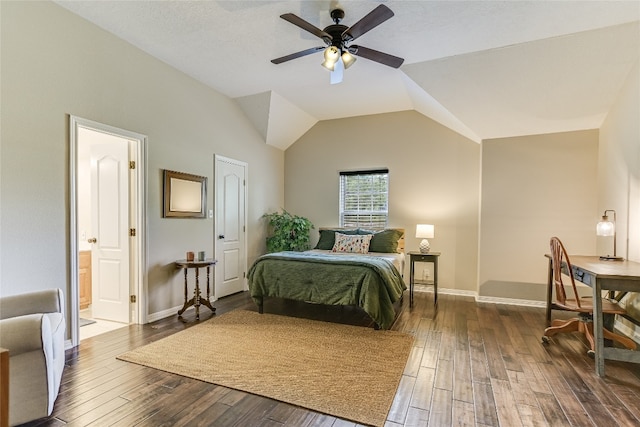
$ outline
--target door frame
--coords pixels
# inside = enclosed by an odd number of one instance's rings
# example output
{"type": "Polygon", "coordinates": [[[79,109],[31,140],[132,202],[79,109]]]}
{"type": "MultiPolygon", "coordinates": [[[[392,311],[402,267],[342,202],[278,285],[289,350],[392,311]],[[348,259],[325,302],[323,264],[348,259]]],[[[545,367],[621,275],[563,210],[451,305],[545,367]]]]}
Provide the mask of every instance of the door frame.
{"type": "Polygon", "coordinates": [[[130,291],[137,297],[136,302],[132,303],[133,313],[130,317],[130,323],[137,323],[144,324],[147,320],[147,284],[146,279],[148,242],[147,233],[146,194],[147,173],[146,166],[147,136],[75,116],[69,115],[69,208],[70,286],[69,311],[71,319],[71,347],[79,346],[79,281],[78,214],[78,187],[77,183],[78,163],[78,129],[83,128],[120,137],[134,142],[134,152],[136,158],[135,173],[129,189],[130,200],[133,192],[133,198],[130,202],[130,219],[134,221],[136,230],[136,243],[130,252],[130,277],[132,281],[130,285],[130,291]]]}
{"type": "MultiPolygon", "coordinates": [[[[244,178],[245,182],[243,187],[244,189],[244,214],[243,223],[244,231],[243,235],[244,257],[244,265],[243,290],[248,291],[248,284],[246,275],[248,263],[248,230],[248,200],[249,178],[248,163],[227,157],[218,154],[214,154],[214,183],[213,187],[214,199],[214,218],[213,243],[214,259],[218,259],[217,253],[218,243],[218,214],[217,187],[218,183],[217,180],[218,162],[224,162],[243,167],[244,171],[244,178]]],[[[218,300],[216,282],[217,274],[214,274],[214,300],[218,300]]]]}

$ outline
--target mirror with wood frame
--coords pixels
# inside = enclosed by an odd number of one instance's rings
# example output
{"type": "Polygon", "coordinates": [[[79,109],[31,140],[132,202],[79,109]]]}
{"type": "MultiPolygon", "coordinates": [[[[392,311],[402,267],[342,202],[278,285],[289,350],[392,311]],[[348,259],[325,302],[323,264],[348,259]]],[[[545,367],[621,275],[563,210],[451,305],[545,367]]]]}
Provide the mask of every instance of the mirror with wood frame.
{"type": "Polygon", "coordinates": [[[172,171],[168,170],[164,170],[164,198],[163,217],[194,218],[206,218],[206,195],[207,177],[172,171]]]}

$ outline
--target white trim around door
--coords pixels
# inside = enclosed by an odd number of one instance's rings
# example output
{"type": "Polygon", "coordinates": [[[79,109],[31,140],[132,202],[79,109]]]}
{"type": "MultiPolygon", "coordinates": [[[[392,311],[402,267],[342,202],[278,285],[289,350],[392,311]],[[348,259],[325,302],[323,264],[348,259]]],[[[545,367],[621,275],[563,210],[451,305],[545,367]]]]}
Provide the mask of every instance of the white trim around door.
{"type": "Polygon", "coordinates": [[[248,201],[248,163],[215,154],[214,159],[214,216],[214,256],[217,261],[214,277],[214,291],[215,299],[232,293],[248,290],[246,275],[247,269],[247,223],[248,201]],[[227,206],[227,201],[235,200],[238,206],[227,206]],[[234,170],[228,176],[224,176],[225,173],[234,170]]]}
{"type": "Polygon", "coordinates": [[[146,190],[147,175],[146,168],[147,136],[78,117],[69,115],[69,134],[69,186],[69,209],[70,285],[68,299],[70,305],[68,310],[71,320],[70,328],[71,336],[70,346],[74,347],[79,344],[79,277],[78,185],[78,139],[79,129],[86,129],[130,140],[130,155],[135,163],[131,169],[129,190],[130,200],[129,227],[135,229],[135,236],[131,236],[130,247],[130,287],[131,295],[135,296],[135,302],[131,304],[130,323],[147,323],[147,285],[146,281],[148,241],[147,237],[146,190]]]}

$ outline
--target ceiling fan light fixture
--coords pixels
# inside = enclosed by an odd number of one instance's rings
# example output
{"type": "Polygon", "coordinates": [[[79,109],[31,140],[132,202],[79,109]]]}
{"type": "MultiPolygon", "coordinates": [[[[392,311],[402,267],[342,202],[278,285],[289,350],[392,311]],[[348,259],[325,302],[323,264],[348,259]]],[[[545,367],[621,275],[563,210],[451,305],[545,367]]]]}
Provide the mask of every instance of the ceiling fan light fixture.
{"type": "Polygon", "coordinates": [[[341,57],[344,65],[344,68],[347,69],[356,62],[356,58],[347,51],[344,51],[341,57]]]}
{"type": "Polygon", "coordinates": [[[284,20],[321,39],[326,45],[304,50],[271,60],[272,64],[278,64],[318,52],[322,50],[324,59],[321,65],[332,72],[332,83],[340,82],[343,70],[350,67],[357,59],[353,56],[361,57],[394,68],[399,68],[405,59],[358,45],[350,45],[350,43],[394,16],[394,14],[387,6],[380,4],[354,24],[349,27],[340,23],[345,15],[344,10],[332,2],[331,17],[334,24],[321,29],[292,13],[287,13],[279,16],[284,20]]]}
{"type": "Polygon", "coordinates": [[[324,52],[324,56],[325,60],[335,62],[337,61],[340,54],[340,53],[339,49],[335,46],[331,46],[327,47],[324,52]]]}
{"type": "Polygon", "coordinates": [[[340,52],[337,47],[332,45],[326,48],[324,52],[324,57],[325,61],[321,65],[331,71],[333,71],[336,63],[340,57],[340,52]]]}
{"type": "Polygon", "coordinates": [[[326,60],[321,63],[321,64],[323,67],[330,71],[334,71],[336,61],[330,61],[326,60]]]}

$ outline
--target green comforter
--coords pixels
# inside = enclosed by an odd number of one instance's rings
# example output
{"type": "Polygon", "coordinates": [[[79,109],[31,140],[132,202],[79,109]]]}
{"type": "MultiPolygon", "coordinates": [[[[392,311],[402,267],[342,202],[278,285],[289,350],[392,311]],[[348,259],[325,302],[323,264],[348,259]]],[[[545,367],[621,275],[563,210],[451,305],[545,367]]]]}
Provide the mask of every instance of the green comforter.
{"type": "Polygon", "coordinates": [[[394,303],[400,299],[406,286],[399,272],[391,262],[385,259],[373,257],[323,254],[315,252],[279,252],[265,255],[257,259],[248,272],[249,291],[256,304],[262,307],[263,297],[276,297],[330,305],[355,305],[361,307],[382,329],[389,329],[395,318],[394,303]]]}

